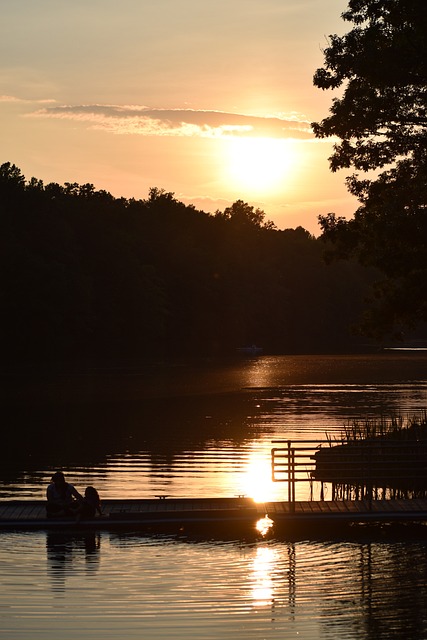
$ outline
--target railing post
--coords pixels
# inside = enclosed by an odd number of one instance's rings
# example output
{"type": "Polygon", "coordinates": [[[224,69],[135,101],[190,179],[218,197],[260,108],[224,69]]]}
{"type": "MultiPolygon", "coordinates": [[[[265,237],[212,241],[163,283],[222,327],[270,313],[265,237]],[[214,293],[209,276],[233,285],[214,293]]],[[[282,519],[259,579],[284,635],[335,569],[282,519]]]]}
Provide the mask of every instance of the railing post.
{"type": "Polygon", "coordinates": [[[292,461],[292,501],[290,506],[292,512],[295,512],[295,451],[292,447],[291,453],[292,461]]]}
{"type": "Polygon", "coordinates": [[[295,512],[295,451],[292,447],[292,441],[287,441],[287,453],[288,465],[287,463],[288,471],[288,500],[291,512],[295,512]]]}
{"type": "Polygon", "coordinates": [[[367,454],[368,479],[368,484],[367,488],[368,494],[368,508],[371,512],[372,508],[372,504],[373,482],[373,467],[372,460],[371,449],[372,448],[368,447],[367,454]]]}

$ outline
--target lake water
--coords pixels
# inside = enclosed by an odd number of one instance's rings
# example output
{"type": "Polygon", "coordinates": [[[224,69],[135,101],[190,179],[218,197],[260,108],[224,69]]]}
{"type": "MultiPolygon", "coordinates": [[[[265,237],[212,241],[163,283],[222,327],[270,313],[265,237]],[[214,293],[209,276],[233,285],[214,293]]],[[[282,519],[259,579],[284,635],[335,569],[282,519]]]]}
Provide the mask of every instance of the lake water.
{"type": "MultiPolygon", "coordinates": [[[[78,488],[94,483],[103,497],[204,496],[232,496],[243,494],[265,500],[286,498],[283,484],[270,482],[270,452],[273,439],[323,439],[326,434],[339,436],[348,421],[378,416],[413,415],[427,408],[427,352],[387,352],[370,356],[263,357],[219,363],[178,363],[148,367],[114,367],[34,377],[29,371],[4,380],[3,390],[6,445],[1,453],[0,498],[42,498],[53,470],[60,467],[78,488]]],[[[250,532],[241,536],[210,534],[149,535],[136,532],[62,535],[41,533],[0,533],[0,638],[8,639],[195,638],[202,640],[228,638],[427,639],[427,541],[418,537],[389,537],[383,530],[353,539],[282,539],[250,532]]],[[[307,490],[304,484],[296,497],[305,499],[307,490]]]]}

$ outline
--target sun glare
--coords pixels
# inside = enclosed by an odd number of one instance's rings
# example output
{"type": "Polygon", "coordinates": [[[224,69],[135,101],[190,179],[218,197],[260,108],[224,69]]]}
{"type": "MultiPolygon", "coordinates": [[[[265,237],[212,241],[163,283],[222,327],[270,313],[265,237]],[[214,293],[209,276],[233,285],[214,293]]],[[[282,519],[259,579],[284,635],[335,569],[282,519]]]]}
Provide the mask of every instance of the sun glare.
{"type": "Polygon", "coordinates": [[[228,160],[226,164],[227,182],[233,186],[251,193],[260,193],[275,192],[282,188],[288,177],[293,164],[293,155],[290,141],[276,138],[263,138],[237,137],[227,141],[227,148],[228,160]]]}
{"type": "Polygon", "coordinates": [[[248,464],[242,480],[242,493],[251,497],[257,502],[264,502],[274,500],[277,492],[277,487],[273,482],[271,476],[271,466],[269,460],[260,457],[255,452],[248,462],[248,464]]]}

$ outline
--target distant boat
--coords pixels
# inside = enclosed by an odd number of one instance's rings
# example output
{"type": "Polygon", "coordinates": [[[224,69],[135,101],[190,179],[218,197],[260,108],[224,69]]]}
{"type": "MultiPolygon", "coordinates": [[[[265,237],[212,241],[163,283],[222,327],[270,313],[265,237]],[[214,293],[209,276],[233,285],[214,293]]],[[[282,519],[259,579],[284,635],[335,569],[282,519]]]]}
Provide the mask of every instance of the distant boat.
{"type": "Polygon", "coordinates": [[[237,351],[242,354],[247,355],[259,355],[263,352],[263,348],[254,344],[252,345],[238,348],[237,351]]]}

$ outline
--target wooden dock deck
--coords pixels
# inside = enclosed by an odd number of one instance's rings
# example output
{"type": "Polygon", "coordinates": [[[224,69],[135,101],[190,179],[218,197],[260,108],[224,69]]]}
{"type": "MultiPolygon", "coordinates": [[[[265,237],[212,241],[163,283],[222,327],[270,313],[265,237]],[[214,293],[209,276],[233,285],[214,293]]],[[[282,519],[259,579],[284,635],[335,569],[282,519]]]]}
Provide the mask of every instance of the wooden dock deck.
{"type": "Polygon", "coordinates": [[[189,524],[208,525],[223,524],[231,528],[237,525],[254,527],[257,521],[267,515],[279,529],[290,530],[294,527],[309,529],[342,524],[382,523],[402,523],[406,524],[427,522],[427,499],[337,501],[275,502],[257,503],[247,497],[223,498],[177,498],[169,497],[164,499],[103,500],[103,516],[83,521],[77,525],[74,518],[46,518],[45,502],[41,500],[17,500],[0,502],[0,530],[9,530],[66,529],[71,527],[105,529],[154,527],[160,525],[184,526],[189,524]]]}
{"type": "Polygon", "coordinates": [[[266,512],[275,523],[296,523],[300,524],[309,523],[331,523],[335,522],[348,523],[362,523],[377,522],[381,523],[392,522],[420,522],[427,521],[427,499],[390,499],[388,500],[359,500],[303,501],[294,503],[284,502],[273,502],[265,503],[266,512]]]}
{"type": "MultiPolygon", "coordinates": [[[[102,515],[91,519],[82,520],[77,526],[81,527],[109,528],[142,527],[149,525],[196,523],[255,523],[259,517],[257,505],[252,499],[243,497],[233,498],[196,498],[136,499],[121,500],[107,499],[102,501],[102,515]]],[[[51,529],[66,528],[77,524],[74,517],[47,518],[46,513],[46,502],[42,500],[13,500],[0,502],[0,530],[9,529],[51,529]]]]}

